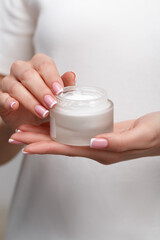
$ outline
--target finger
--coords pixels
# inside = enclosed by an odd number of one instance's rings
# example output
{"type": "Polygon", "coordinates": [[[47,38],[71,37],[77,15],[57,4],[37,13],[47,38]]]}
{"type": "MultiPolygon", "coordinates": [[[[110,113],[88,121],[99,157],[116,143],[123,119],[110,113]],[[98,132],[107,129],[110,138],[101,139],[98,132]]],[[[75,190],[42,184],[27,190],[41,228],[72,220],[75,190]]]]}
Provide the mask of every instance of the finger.
{"type": "Polygon", "coordinates": [[[63,155],[75,157],[80,156],[78,157],[83,157],[88,158],[92,160],[94,160],[102,164],[107,165],[114,164],[119,162],[142,157],[152,155],[153,153],[150,149],[145,150],[127,151],[123,153],[111,152],[110,152],[103,150],[100,151],[95,149],[90,149],[87,147],[82,147],[70,146],[61,144],[54,141],[41,141],[39,142],[31,143],[24,148],[23,151],[24,154],[50,154],[63,155]]]}
{"type": "Polygon", "coordinates": [[[24,149],[25,153],[26,151],[33,154],[55,154],[71,156],[79,156],[92,159],[97,161],[103,164],[111,164],[126,160],[140,157],[144,151],[136,150],[138,151],[128,151],[123,153],[107,152],[105,150],[101,150],[101,151],[95,149],[91,149],[88,147],[69,146],[61,144],[51,140],[50,136],[43,131],[45,129],[42,129],[42,132],[36,132],[38,128],[38,127],[31,125],[24,124],[19,128],[25,131],[27,127],[28,129],[29,130],[34,128],[35,132],[23,132],[15,133],[10,137],[9,142],[13,144],[19,144],[17,143],[30,144],[24,149]]]}
{"type": "Polygon", "coordinates": [[[97,149],[91,149],[88,147],[81,147],[65,145],[58,143],[54,141],[42,141],[34,143],[28,145],[23,149],[23,153],[26,154],[52,154],[69,156],[74,157],[78,157],[76,156],[88,158],[92,160],[94,160],[100,163],[107,165],[111,164],[116,163],[120,160],[119,153],[110,152],[95,150],[97,149]]]}
{"type": "MultiPolygon", "coordinates": [[[[94,150],[89,149],[89,147],[75,147],[62,144],[56,142],[52,140],[51,139],[49,135],[42,134],[38,132],[22,132],[24,131],[12,134],[9,140],[10,143],[18,143],[30,144],[26,147],[25,151],[29,151],[31,153],[44,154],[49,153],[47,154],[54,153],[65,155],[83,156],[87,157],[88,156],[89,157],[94,150]],[[32,143],[34,143],[33,148],[30,149],[30,147],[32,143]],[[82,149],[80,148],[83,148],[83,152],[81,151],[82,149]],[[57,147],[55,150],[55,146],[57,147]],[[43,148],[40,147],[43,146],[43,148]],[[35,145],[35,149],[34,147],[35,145]]],[[[19,127],[24,130],[27,125],[21,125],[23,126],[22,127],[19,127]]],[[[31,125],[29,125],[28,124],[29,128],[31,128],[31,125]]]]}
{"type": "Polygon", "coordinates": [[[8,93],[4,93],[0,92],[0,110],[1,112],[6,111],[13,111],[18,109],[19,107],[19,102],[15,99],[11,97],[8,93]]]}
{"type": "Polygon", "coordinates": [[[12,134],[9,140],[10,143],[15,143],[12,141],[20,142],[25,144],[36,143],[34,142],[44,141],[51,140],[50,136],[46,134],[37,133],[33,132],[20,132],[12,134]]]}
{"type": "MultiPolygon", "coordinates": [[[[69,146],[58,143],[55,142],[51,140],[49,135],[33,132],[19,132],[21,133],[16,133],[11,136],[11,139],[9,139],[9,142],[15,144],[29,144],[26,148],[25,146],[24,152],[27,152],[31,154],[55,154],[71,156],[78,156],[92,159],[106,165],[128,160],[133,159],[134,159],[146,156],[150,156],[154,155],[154,150],[149,148],[149,149],[132,150],[128,151],[120,152],[107,151],[103,150],[91,149],[88,147],[83,147],[69,146]]],[[[26,126],[27,128],[27,125],[23,125],[21,126],[26,126]]]]}
{"type": "Polygon", "coordinates": [[[128,131],[120,133],[112,133],[97,135],[95,138],[91,139],[91,142],[90,147],[92,148],[101,149],[105,149],[109,151],[121,152],[131,150],[141,149],[145,149],[149,147],[148,133],[147,132],[145,128],[146,127],[141,126],[141,127],[134,128],[128,131]]]}
{"type": "MultiPolygon", "coordinates": [[[[19,143],[29,144],[27,147],[27,149],[24,151],[28,151],[31,153],[46,154],[46,153],[50,154],[51,153],[55,153],[65,155],[79,156],[90,157],[93,153],[93,151],[97,151],[89,148],[90,147],[80,147],[70,146],[58,143],[52,140],[49,135],[43,133],[35,132],[27,132],[21,131],[23,132],[20,132],[12,134],[9,140],[10,143],[20,142],[19,143]],[[28,148],[32,143],[35,143],[35,148],[28,148]],[[57,147],[55,150],[55,146],[57,147]],[[43,148],[40,147],[43,146],[43,148]],[[83,148],[83,152],[82,150],[83,148]]],[[[30,129],[34,129],[36,132],[36,126],[30,125],[25,124],[18,128],[18,130],[26,130],[24,129],[28,126],[30,129]]]]}
{"type": "Polygon", "coordinates": [[[60,95],[58,94],[62,93],[64,85],[63,86],[63,82],[59,74],[55,64],[53,60],[49,57],[43,54],[36,54],[31,60],[31,65],[32,63],[33,67],[40,75],[45,82],[48,87],[52,90],[55,95],[60,95]]]}
{"type": "Polygon", "coordinates": [[[14,63],[11,68],[11,74],[19,81],[23,84],[23,85],[44,107],[49,108],[53,108],[53,107],[57,102],[52,92],[48,87],[44,81],[40,76],[36,70],[32,68],[31,64],[26,62],[20,61],[18,61],[14,63]]]}
{"type": "Polygon", "coordinates": [[[50,130],[49,126],[45,126],[48,124],[44,123],[46,124],[43,123],[43,125],[40,125],[40,126],[28,124],[24,124],[18,127],[17,131],[19,130],[23,132],[28,132],[39,133],[49,135],[50,131],[50,130]]]}
{"type": "Polygon", "coordinates": [[[3,83],[2,87],[2,91],[9,94],[11,97],[15,99],[27,109],[38,117],[43,119],[49,115],[49,111],[38,102],[36,98],[34,98],[32,94],[19,82],[12,76],[10,76],[10,77],[2,79],[3,83]]]}
{"type": "Polygon", "coordinates": [[[64,73],[61,77],[63,81],[64,87],[69,86],[74,86],[76,82],[76,74],[73,72],[68,72],[64,73]]]}
{"type": "Polygon", "coordinates": [[[82,156],[89,157],[91,154],[91,149],[90,149],[87,147],[80,147],[72,146],[61,144],[52,140],[48,141],[41,141],[30,144],[26,146],[24,150],[25,152],[41,154],[56,154],[60,155],[75,156],[82,156]]]}

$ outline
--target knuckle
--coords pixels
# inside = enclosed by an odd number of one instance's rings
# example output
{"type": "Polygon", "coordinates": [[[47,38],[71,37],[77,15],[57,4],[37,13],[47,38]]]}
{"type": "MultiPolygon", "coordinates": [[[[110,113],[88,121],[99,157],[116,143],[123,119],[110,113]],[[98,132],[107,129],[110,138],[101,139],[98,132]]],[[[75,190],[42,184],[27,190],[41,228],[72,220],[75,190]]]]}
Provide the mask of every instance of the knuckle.
{"type": "Polygon", "coordinates": [[[16,71],[14,70],[16,70],[21,67],[24,62],[19,60],[18,60],[14,62],[11,66],[10,72],[12,73],[16,71]]]}
{"type": "Polygon", "coordinates": [[[24,81],[29,80],[27,79],[32,79],[35,75],[35,70],[31,68],[32,69],[28,69],[24,71],[21,75],[21,80],[24,81]]]}
{"type": "Polygon", "coordinates": [[[32,57],[32,61],[36,60],[34,61],[38,60],[37,59],[46,57],[46,55],[42,53],[38,53],[36,54],[32,57]]]}
{"type": "Polygon", "coordinates": [[[42,53],[38,53],[34,55],[31,60],[32,62],[36,62],[40,60],[48,60],[52,61],[52,57],[51,59],[48,55],[42,53]]]}
{"type": "Polygon", "coordinates": [[[40,63],[37,67],[36,70],[39,72],[43,72],[45,68],[46,69],[48,67],[53,67],[53,62],[52,61],[48,59],[49,60],[45,60],[40,63]]]}

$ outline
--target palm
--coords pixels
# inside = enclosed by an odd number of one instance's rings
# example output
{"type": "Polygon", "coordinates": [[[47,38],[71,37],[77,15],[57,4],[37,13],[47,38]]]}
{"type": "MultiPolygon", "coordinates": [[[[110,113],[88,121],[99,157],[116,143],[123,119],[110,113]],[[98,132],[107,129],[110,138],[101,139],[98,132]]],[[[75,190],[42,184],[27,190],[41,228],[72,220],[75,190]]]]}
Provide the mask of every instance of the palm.
{"type": "MultiPolygon", "coordinates": [[[[26,124],[19,127],[19,129],[23,132],[17,133],[12,135],[12,138],[18,141],[20,141],[28,145],[29,148],[33,150],[33,152],[41,154],[57,154],[71,156],[77,156],[89,158],[97,161],[104,164],[109,164],[113,163],[116,155],[116,153],[111,152],[107,151],[107,159],[106,156],[106,152],[105,150],[101,150],[101,157],[99,150],[95,149],[92,149],[88,146],[72,146],[66,145],[53,141],[50,136],[50,124],[51,123],[47,122],[40,125],[41,126],[30,125],[26,124]]],[[[114,126],[115,131],[113,131],[117,134],[120,134],[126,132],[133,127],[134,122],[136,121],[133,120],[117,123],[114,126]]]]}
{"type": "Polygon", "coordinates": [[[32,125],[23,125],[18,128],[23,132],[14,134],[10,137],[15,140],[27,144],[24,151],[34,154],[55,154],[71,156],[78,156],[92,159],[104,164],[110,164],[122,161],[148,156],[160,156],[160,128],[159,124],[160,120],[160,112],[155,112],[143,116],[135,120],[130,120],[122,122],[116,123],[114,126],[114,132],[101,134],[95,137],[104,137],[108,139],[109,143],[108,147],[104,149],[96,149],[88,147],[70,146],[58,143],[52,140],[50,136],[50,127],[49,123],[44,123],[38,126],[32,125]]]}

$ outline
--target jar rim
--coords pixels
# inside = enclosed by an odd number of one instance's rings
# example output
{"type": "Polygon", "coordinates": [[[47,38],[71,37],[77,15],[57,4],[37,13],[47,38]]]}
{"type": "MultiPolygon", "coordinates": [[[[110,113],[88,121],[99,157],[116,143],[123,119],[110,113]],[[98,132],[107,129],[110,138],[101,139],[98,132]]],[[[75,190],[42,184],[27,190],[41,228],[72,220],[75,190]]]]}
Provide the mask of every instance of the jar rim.
{"type": "Polygon", "coordinates": [[[104,97],[106,100],[107,96],[107,92],[104,90],[98,87],[92,86],[66,86],[68,87],[64,87],[64,89],[62,93],[60,95],[56,96],[57,100],[61,101],[60,102],[65,100],[66,103],[66,101],[69,102],[74,101],[78,102],[79,101],[83,101],[83,103],[90,101],[98,100],[104,97]],[[78,90],[76,91],[81,90],[85,91],[88,90],[88,91],[97,92],[97,91],[101,94],[98,96],[96,96],[90,99],[68,99],[63,97],[63,94],[69,92],[74,91],[78,90]]]}

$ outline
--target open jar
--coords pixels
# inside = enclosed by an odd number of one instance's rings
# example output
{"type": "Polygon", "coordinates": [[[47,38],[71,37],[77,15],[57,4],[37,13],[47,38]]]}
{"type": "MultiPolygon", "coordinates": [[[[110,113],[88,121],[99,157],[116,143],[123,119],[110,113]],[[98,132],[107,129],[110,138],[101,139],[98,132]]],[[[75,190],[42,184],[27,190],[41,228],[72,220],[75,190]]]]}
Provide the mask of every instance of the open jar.
{"type": "Polygon", "coordinates": [[[113,131],[113,105],[112,101],[107,98],[107,93],[102,89],[95,87],[86,87],[68,86],[70,87],[65,87],[63,93],[57,97],[57,102],[58,102],[54,108],[50,110],[50,135],[52,139],[58,142],[69,145],[80,146],[88,146],[90,143],[90,139],[101,133],[107,133],[113,131]]]}

